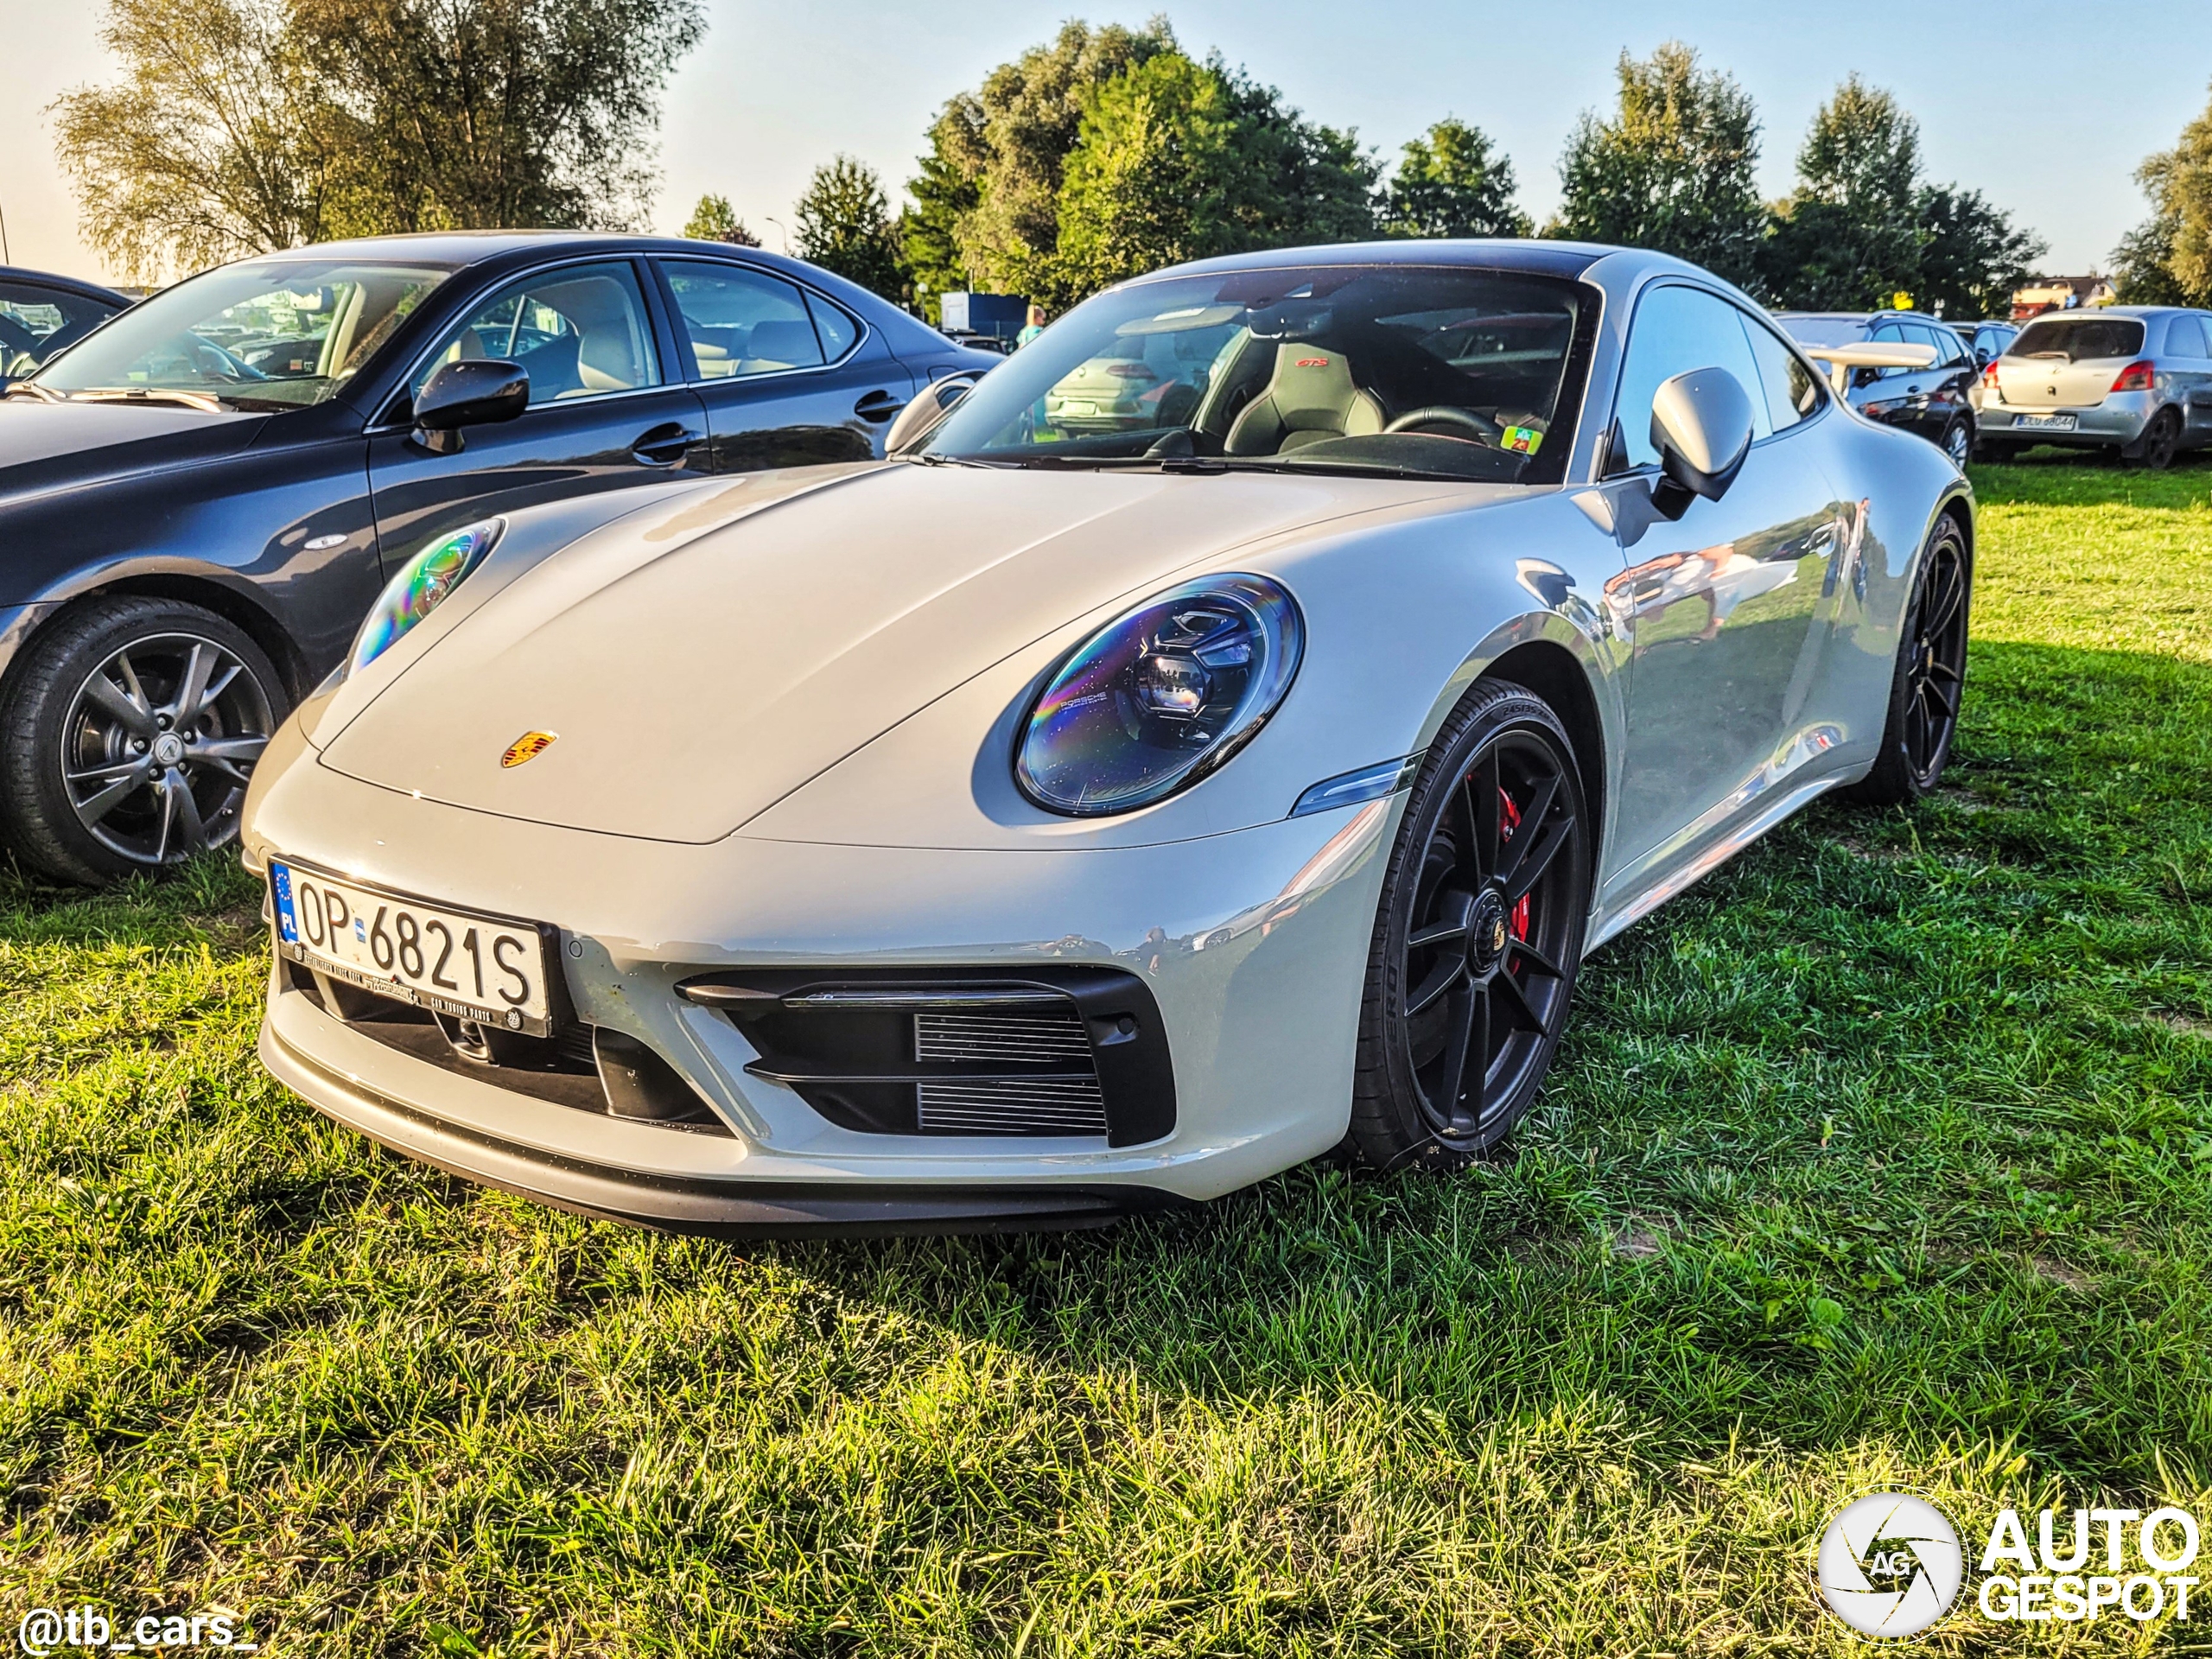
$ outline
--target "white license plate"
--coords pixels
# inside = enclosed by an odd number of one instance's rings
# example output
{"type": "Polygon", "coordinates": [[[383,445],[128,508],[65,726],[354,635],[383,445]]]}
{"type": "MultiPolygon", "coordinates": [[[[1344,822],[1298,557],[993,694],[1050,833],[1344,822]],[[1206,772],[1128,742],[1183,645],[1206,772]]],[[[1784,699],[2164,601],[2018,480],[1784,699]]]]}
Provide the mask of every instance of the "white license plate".
{"type": "Polygon", "coordinates": [[[270,872],[278,950],[283,955],[344,982],[454,1017],[543,1037],[551,1033],[551,961],[543,931],[536,925],[454,909],[382,891],[274,859],[270,872]]]}
{"type": "Polygon", "coordinates": [[[2077,427],[2077,417],[2071,414],[2039,415],[2015,414],[2012,423],[2015,429],[2041,429],[2074,432],[2077,427]]]}

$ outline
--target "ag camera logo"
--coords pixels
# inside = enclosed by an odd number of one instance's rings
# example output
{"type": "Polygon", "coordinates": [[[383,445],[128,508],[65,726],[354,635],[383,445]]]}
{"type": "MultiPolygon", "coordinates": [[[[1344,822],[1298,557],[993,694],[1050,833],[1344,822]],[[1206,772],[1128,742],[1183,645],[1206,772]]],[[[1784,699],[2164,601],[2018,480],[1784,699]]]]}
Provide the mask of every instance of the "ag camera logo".
{"type": "Polygon", "coordinates": [[[1817,1583],[1828,1606],[1845,1624],[1865,1636],[1903,1638],[1923,1632],[1945,1616],[1958,1596],[1965,1567],[1957,1530],[1947,1517],[1926,1500],[1910,1495],[1885,1493],[1867,1496],[1851,1503],[1831,1522],[1822,1537],[1817,1558],[1817,1583]]]}

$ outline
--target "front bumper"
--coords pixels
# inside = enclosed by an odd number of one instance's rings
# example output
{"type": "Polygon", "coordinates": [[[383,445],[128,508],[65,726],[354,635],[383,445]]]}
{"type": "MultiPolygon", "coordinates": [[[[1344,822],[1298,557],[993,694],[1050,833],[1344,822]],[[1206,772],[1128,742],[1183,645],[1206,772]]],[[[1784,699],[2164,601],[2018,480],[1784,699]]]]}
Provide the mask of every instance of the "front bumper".
{"type": "Polygon", "coordinates": [[[1980,435],[1984,439],[2089,447],[2127,446],[2138,442],[2163,401],[2152,392],[2114,392],[2094,406],[2020,407],[1999,402],[1984,389],[1974,392],[1980,435]],[[2014,416],[2038,417],[2051,416],[2074,416],[2076,426],[2072,432],[2015,426],[2014,416]]]}
{"type": "Polygon", "coordinates": [[[518,822],[423,801],[346,779],[302,757],[258,798],[247,831],[249,860],[289,855],[403,893],[555,923],[569,998],[580,1020],[636,1038],[664,1058],[714,1111],[714,1133],[576,1109],[404,1052],[320,1007],[284,970],[273,973],[261,1053],[275,1075],[326,1113],[411,1156],[574,1211],[678,1230],[717,1231],[913,1230],[1094,1224],[1125,1210],[1218,1196],[1330,1149],[1346,1130],[1361,995],[1383,858],[1404,796],[1225,835],[1141,848],[1015,853],[825,845],[731,838],[706,846],[639,841],[518,822]],[[1004,976],[1046,964],[1095,966],[1138,976],[1157,1006],[1174,1073],[1173,1128],[1143,1144],[1111,1145],[1104,1136],[876,1134],[830,1121],[784,1083],[762,1076],[741,1022],[674,990],[703,975],[768,969],[842,972],[950,967],[1004,976]]]}

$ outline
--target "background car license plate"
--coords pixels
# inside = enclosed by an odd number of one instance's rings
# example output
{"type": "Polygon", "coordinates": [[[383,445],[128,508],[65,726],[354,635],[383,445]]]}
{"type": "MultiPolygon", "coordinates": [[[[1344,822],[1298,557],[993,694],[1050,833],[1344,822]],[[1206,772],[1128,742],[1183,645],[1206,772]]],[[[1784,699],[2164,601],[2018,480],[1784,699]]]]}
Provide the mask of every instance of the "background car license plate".
{"type": "Polygon", "coordinates": [[[2072,414],[2058,415],[2037,415],[2016,414],[2012,419],[2015,429],[2027,429],[2071,431],[2077,428],[2077,417],[2072,414]]]}
{"type": "Polygon", "coordinates": [[[540,1036],[550,1033],[550,961],[543,935],[534,925],[502,920],[389,893],[274,859],[270,868],[279,952],[352,984],[445,1014],[540,1036]]]}

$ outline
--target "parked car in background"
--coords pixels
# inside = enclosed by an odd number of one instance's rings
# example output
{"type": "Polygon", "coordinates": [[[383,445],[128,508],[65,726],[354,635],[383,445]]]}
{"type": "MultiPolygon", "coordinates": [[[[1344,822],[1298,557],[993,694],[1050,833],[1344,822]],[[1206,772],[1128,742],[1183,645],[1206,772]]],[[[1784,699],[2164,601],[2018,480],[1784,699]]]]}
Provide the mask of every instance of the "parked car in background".
{"type": "Polygon", "coordinates": [[[1847,398],[1853,406],[1871,418],[1911,431],[1940,446],[1962,468],[1974,452],[1978,428],[1970,396],[1980,368],[1961,335],[1938,319],[1913,313],[1781,313],[1777,319],[1795,339],[1812,346],[1895,344],[1927,346],[1936,353],[1929,367],[1860,367],[1849,372],[1847,398]]]}
{"type": "Polygon", "coordinates": [[[2178,453],[2212,442],[2212,314],[2179,308],[2117,307],[2047,314],[2029,322],[2005,352],[1984,370],[1980,384],[1980,423],[1985,453],[2002,458],[2037,442],[2106,448],[2152,468],[2164,468],[2178,453]]]}
{"type": "Polygon", "coordinates": [[[571,503],[488,518],[426,553],[420,602],[378,612],[334,683],[289,721],[253,781],[244,856],[267,880],[276,946],[260,1053],[278,1077],[325,1112],[415,1157],[587,1213],[674,1228],[877,1230],[1096,1223],[1126,1209],[1211,1198],[1338,1147],[1376,1168],[1464,1167],[1502,1144],[1534,1102],[1562,1037],[1582,956],[1829,791],[1902,806],[1937,785],[1963,695],[1974,526],[1966,481],[1929,444],[1853,417],[1755,303],[1703,270],[1652,251],[1520,240],[1389,243],[1244,253],[1124,282],[1077,306],[879,462],[820,474],[656,488],[616,524],[571,503]],[[1136,340],[1154,383],[1200,393],[1145,404],[1146,423],[1060,423],[1136,340]]]}
{"type": "Polygon", "coordinates": [[[0,413],[0,823],[26,861],[54,876],[95,881],[231,840],[254,760],[287,709],[335,666],[378,594],[418,549],[488,512],[630,488],[670,478],[871,458],[894,416],[936,378],[995,365],[857,286],[798,260],[721,244],[555,232],[381,238],[257,257],[200,275],[141,302],[7,388],[0,413]]]}
{"type": "Polygon", "coordinates": [[[1955,321],[1948,325],[1966,341],[1978,365],[1985,366],[2005,351],[2019,333],[2022,325],[2001,319],[1989,319],[1978,321],[1955,321]]]}
{"type": "Polygon", "coordinates": [[[109,288],[70,277],[0,265],[0,387],[35,370],[43,362],[133,303],[129,297],[109,288]]]}

